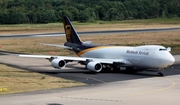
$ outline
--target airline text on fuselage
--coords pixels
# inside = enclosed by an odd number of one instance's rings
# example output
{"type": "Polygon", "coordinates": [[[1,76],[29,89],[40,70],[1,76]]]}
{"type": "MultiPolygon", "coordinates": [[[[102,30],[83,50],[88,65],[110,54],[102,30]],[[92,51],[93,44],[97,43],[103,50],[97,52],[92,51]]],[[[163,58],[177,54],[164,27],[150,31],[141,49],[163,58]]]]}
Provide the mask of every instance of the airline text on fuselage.
{"type": "Polygon", "coordinates": [[[127,50],[126,53],[128,54],[132,54],[145,55],[149,55],[149,52],[143,51],[139,51],[127,50]]]}

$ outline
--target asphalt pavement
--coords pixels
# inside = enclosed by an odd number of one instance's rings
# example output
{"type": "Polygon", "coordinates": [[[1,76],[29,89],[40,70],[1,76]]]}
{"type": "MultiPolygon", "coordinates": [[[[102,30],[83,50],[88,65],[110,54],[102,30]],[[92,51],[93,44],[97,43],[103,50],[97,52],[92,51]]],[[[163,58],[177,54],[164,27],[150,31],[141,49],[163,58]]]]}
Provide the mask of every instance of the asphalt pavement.
{"type": "MultiPolygon", "coordinates": [[[[180,29],[179,27],[175,27],[177,28],[155,28],[139,29],[123,30],[113,30],[97,31],[93,31],[81,32],[77,32],[79,36],[86,35],[101,34],[115,34],[119,33],[118,34],[130,33],[134,33],[149,32],[157,32],[172,31],[179,31],[180,29]]],[[[5,35],[0,35],[0,39],[9,38],[26,38],[41,37],[49,37],[60,36],[64,36],[65,34],[66,33],[61,33],[62,32],[58,33],[51,33],[35,34],[21,34],[5,35]]]]}

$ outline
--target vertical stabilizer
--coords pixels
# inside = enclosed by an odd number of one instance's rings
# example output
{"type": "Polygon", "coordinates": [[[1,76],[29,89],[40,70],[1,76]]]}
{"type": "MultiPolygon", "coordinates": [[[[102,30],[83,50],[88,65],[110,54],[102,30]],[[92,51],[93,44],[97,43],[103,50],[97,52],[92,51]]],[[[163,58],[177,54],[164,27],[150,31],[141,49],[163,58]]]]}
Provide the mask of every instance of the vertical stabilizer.
{"type": "Polygon", "coordinates": [[[63,16],[63,20],[64,28],[66,36],[67,42],[69,42],[78,44],[82,44],[82,43],[76,32],[73,27],[70,21],[67,16],[63,16]]]}

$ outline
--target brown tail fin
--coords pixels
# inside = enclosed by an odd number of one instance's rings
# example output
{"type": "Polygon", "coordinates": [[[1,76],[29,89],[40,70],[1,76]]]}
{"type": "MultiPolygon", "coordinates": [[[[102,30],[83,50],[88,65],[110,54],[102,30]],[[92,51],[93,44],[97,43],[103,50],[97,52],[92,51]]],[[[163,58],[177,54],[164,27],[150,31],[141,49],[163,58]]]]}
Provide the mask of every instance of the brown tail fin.
{"type": "Polygon", "coordinates": [[[67,42],[75,43],[78,44],[82,44],[82,42],[74,29],[70,21],[67,16],[63,16],[63,20],[64,28],[66,36],[67,42]]]}

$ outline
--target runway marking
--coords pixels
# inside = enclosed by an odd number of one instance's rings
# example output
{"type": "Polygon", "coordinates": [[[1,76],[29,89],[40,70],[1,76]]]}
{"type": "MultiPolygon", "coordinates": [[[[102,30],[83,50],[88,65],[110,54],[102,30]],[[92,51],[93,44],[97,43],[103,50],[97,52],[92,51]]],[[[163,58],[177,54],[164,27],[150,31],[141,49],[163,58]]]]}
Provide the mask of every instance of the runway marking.
{"type": "Polygon", "coordinates": [[[123,102],[119,100],[112,100],[106,99],[102,99],[88,98],[82,98],[78,97],[80,98],[76,97],[65,97],[61,96],[60,98],[72,99],[81,100],[85,100],[96,101],[100,101],[113,102],[123,102]]]}
{"type": "Polygon", "coordinates": [[[130,96],[141,95],[146,94],[150,94],[159,92],[167,90],[175,86],[176,84],[174,81],[168,78],[162,77],[157,77],[155,78],[160,78],[170,82],[172,83],[170,86],[163,88],[155,90],[148,91],[144,92],[135,93],[133,94],[129,94],[130,96]]]}
{"type": "Polygon", "coordinates": [[[64,74],[67,75],[68,75],[76,77],[85,78],[87,81],[89,79],[100,82],[101,83],[106,83],[106,82],[92,77],[87,77],[74,75],[70,74],[72,75],[68,74],[64,74]]]}

